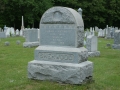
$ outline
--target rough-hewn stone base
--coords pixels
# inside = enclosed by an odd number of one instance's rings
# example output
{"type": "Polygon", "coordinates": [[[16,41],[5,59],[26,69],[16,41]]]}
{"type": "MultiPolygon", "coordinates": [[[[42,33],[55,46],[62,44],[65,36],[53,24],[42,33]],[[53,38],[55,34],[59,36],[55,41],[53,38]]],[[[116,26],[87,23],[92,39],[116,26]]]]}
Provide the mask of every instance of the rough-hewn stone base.
{"type": "Polygon", "coordinates": [[[28,63],[28,78],[42,80],[47,80],[59,82],[73,84],[80,84],[84,83],[85,80],[89,79],[89,77],[92,77],[93,69],[93,63],[89,61],[86,61],[79,64],[67,63],[54,62],[46,61],[42,61],[34,60],[28,63]]]}
{"type": "Polygon", "coordinates": [[[88,57],[93,57],[100,56],[100,51],[97,51],[93,52],[88,52],[88,57]]]}
{"type": "Polygon", "coordinates": [[[39,42],[24,42],[23,45],[23,47],[32,47],[39,46],[39,42]]]}
{"type": "Polygon", "coordinates": [[[112,47],[114,49],[120,49],[120,44],[113,44],[112,47]]]}

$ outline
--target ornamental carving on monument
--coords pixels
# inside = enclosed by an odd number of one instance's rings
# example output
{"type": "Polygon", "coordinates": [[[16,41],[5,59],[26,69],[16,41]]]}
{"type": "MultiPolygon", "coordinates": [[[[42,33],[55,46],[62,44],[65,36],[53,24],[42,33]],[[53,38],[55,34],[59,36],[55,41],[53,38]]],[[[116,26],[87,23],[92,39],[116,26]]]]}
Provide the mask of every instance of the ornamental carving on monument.
{"type": "Polygon", "coordinates": [[[41,23],[44,24],[74,24],[75,22],[74,18],[71,14],[71,12],[70,12],[66,9],[65,9],[58,7],[54,7],[56,8],[52,8],[45,12],[41,20],[41,23]]]}

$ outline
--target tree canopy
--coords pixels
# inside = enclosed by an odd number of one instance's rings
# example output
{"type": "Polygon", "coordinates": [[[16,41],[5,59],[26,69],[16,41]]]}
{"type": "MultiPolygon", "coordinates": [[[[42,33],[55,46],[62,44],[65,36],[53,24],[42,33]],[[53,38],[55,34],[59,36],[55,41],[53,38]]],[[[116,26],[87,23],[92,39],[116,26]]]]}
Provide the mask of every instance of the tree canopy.
{"type": "Polygon", "coordinates": [[[21,19],[23,15],[24,17],[24,26],[26,27],[30,26],[31,27],[39,28],[39,25],[40,19],[44,12],[51,7],[56,6],[63,6],[72,8],[76,10],[78,10],[78,8],[82,8],[83,12],[82,16],[84,21],[85,28],[94,27],[92,26],[97,26],[101,28],[103,28],[107,25],[111,26],[115,26],[119,27],[120,19],[120,1],[118,0],[0,0],[0,27],[4,27],[4,25],[9,26],[7,27],[12,27],[20,29],[21,27],[21,19]]]}

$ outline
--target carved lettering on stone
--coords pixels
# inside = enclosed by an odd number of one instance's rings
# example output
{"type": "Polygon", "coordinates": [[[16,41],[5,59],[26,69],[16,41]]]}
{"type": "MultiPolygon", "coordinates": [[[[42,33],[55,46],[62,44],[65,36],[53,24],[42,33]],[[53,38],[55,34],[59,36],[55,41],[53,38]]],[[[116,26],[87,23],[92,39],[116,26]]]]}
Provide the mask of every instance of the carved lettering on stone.
{"type": "Polygon", "coordinates": [[[68,60],[72,61],[74,59],[74,55],[70,54],[59,53],[55,53],[43,52],[39,52],[39,58],[42,60],[58,60],[56,61],[63,60],[68,60]]]}

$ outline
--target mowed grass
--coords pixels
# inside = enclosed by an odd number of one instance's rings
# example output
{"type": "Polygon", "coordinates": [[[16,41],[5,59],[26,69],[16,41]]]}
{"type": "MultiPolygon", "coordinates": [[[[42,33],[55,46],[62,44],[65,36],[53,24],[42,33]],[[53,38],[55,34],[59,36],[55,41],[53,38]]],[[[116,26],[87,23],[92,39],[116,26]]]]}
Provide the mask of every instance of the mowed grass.
{"type": "Polygon", "coordinates": [[[93,78],[95,81],[96,82],[89,83],[82,85],[76,85],[62,84],[54,82],[46,81],[32,80],[27,78],[27,68],[28,62],[33,60],[34,58],[34,51],[36,47],[30,48],[23,48],[23,42],[26,40],[22,37],[9,37],[11,38],[0,39],[0,90],[120,90],[120,50],[115,50],[109,47],[106,47],[106,44],[109,43],[113,44],[113,40],[111,39],[98,38],[98,49],[101,53],[102,54],[98,57],[92,57],[88,58],[88,60],[93,62],[94,63],[94,67],[93,78]],[[4,43],[7,41],[11,42],[9,46],[5,46],[4,43]],[[19,40],[21,41],[20,45],[18,45],[17,46],[16,41],[19,40]]]}

